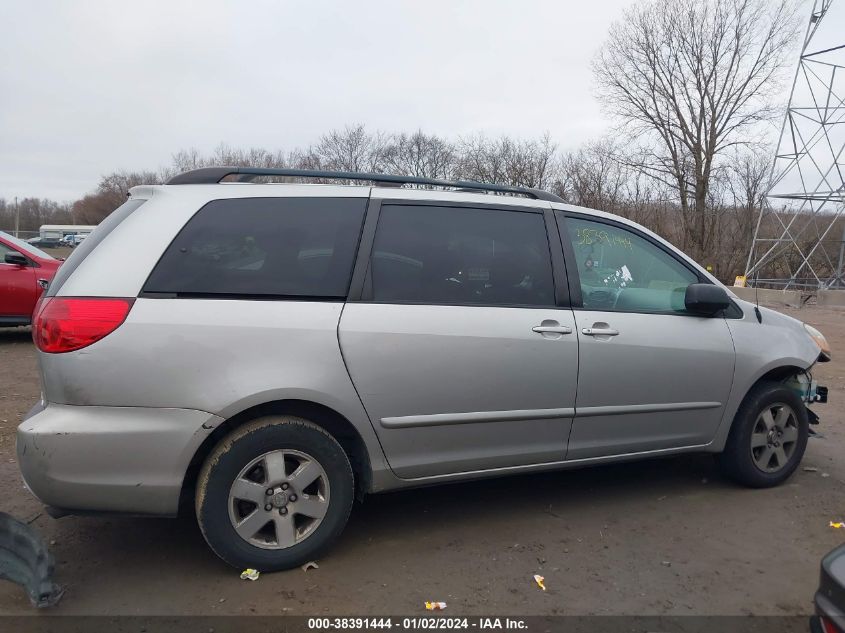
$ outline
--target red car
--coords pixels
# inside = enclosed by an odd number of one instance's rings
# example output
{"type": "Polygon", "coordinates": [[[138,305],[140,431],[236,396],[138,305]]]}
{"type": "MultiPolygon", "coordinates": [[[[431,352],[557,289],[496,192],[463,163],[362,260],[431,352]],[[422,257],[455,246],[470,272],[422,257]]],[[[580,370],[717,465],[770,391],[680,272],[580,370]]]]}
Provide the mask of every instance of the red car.
{"type": "Polygon", "coordinates": [[[37,301],[54,276],[62,262],[35,247],[0,230],[0,326],[13,326],[28,325],[31,321],[32,314],[37,301]]]}

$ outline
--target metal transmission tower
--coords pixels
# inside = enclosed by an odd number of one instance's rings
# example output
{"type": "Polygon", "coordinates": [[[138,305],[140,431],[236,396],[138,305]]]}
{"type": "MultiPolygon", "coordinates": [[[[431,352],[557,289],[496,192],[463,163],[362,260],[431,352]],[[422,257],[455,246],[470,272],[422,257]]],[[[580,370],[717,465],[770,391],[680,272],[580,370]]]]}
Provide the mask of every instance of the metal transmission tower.
{"type": "Polygon", "coordinates": [[[845,210],[845,60],[845,3],[837,6],[835,16],[830,8],[834,0],[814,0],[813,6],[781,131],[777,152],[771,169],[768,191],[756,223],[753,241],[746,265],[746,278],[750,284],[812,289],[845,288],[845,226],[842,230],[842,240],[834,243],[838,235],[832,232],[845,210]]]}

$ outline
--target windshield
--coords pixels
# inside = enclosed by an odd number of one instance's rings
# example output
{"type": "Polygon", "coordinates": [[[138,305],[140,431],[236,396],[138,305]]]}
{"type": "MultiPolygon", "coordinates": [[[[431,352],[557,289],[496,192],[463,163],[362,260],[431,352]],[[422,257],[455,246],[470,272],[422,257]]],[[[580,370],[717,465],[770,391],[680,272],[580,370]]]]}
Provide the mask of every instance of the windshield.
{"type": "Polygon", "coordinates": [[[55,259],[50,255],[28,243],[4,232],[0,231],[0,236],[20,250],[30,255],[47,259],[55,259]]]}

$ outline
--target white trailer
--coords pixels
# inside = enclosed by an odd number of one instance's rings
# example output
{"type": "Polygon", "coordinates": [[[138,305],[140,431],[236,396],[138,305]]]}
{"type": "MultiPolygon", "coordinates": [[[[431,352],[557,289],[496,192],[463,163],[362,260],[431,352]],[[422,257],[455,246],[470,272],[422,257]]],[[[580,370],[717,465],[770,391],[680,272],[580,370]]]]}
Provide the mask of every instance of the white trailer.
{"type": "Polygon", "coordinates": [[[39,230],[39,235],[42,239],[51,240],[60,240],[69,235],[88,235],[97,227],[90,225],[42,225],[39,230]]]}

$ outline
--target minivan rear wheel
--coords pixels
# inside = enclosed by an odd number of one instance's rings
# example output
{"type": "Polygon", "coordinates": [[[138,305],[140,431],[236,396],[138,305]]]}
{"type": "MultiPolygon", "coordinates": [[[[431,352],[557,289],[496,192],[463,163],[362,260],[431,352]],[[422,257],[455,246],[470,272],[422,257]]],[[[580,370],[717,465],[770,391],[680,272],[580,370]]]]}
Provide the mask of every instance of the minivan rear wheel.
{"type": "Polygon", "coordinates": [[[781,383],[765,382],[754,387],[745,398],[736,415],[724,451],[718,458],[722,470],[734,481],[752,487],[770,487],[782,483],[794,472],[803,457],[809,434],[808,418],[805,406],[800,397],[791,389],[781,383]]]}
{"type": "Polygon", "coordinates": [[[262,572],[278,571],[301,565],[316,558],[339,536],[346,524],[354,498],[353,472],[347,455],[335,439],[321,427],[301,418],[286,416],[274,416],[257,419],[236,429],[223,439],[207,458],[198,476],[196,495],[196,514],[202,532],[211,549],[227,563],[238,568],[254,568],[262,572]]]}

